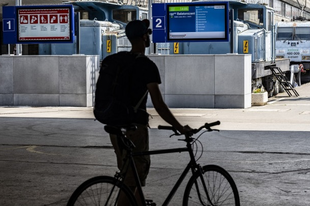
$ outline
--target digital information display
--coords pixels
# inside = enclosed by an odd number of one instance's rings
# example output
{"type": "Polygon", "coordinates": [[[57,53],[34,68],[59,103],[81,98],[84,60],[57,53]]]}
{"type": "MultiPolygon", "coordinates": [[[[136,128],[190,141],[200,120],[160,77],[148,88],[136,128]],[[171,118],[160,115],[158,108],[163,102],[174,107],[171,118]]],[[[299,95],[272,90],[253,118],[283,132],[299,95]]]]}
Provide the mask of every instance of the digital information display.
{"type": "Polygon", "coordinates": [[[169,39],[213,39],[221,39],[225,38],[225,5],[214,5],[212,6],[168,6],[168,21],[169,39]]]}
{"type": "Polygon", "coordinates": [[[229,21],[228,2],[194,2],[192,3],[170,3],[159,5],[153,4],[153,21],[153,42],[164,42],[187,41],[220,41],[225,42],[229,41],[229,21]],[[163,8],[166,12],[166,14],[158,10],[163,8]]]}
{"type": "Polygon", "coordinates": [[[72,5],[58,5],[54,6],[51,5],[47,6],[7,6],[3,7],[3,44],[18,44],[47,43],[72,43],[74,40],[74,11],[72,5]]]}

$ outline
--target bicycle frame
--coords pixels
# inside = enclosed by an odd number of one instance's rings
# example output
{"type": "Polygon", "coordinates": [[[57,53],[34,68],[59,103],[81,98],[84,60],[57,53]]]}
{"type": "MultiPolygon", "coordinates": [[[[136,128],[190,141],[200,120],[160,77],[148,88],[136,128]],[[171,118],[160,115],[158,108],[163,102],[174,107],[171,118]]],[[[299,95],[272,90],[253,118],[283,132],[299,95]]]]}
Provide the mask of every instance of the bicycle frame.
{"type": "MultiPolygon", "coordinates": [[[[137,152],[127,151],[129,152],[127,161],[131,162],[129,163],[130,166],[133,170],[135,182],[136,182],[138,186],[137,186],[140,197],[143,204],[145,205],[145,199],[144,194],[142,190],[141,183],[139,178],[137,172],[133,158],[135,156],[150,155],[163,154],[174,153],[178,153],[187,151],[188,152],[190,156],[190,160],[186,167],[166,198],[163,204],[163,206],[167,206],[171,200],[190,170],[191,169],[193,176],[195,172],[199,172],[205,191],[206,191],[206,185],[202,176],[202,169],[200,165],[196,162],[194,154],[190,144],[191,140],[188,136],[184,141],[188,142],[187,143],[186,147],[180,148],[164,149],[147,151],[137,152]]],[[[210,201],[209,195],[207,194],[206,194],[209,201],[210,201]]]]}
{"type": "MultiPolygon", "coordinates": [[[[133,152],[134,146],[133,142],[126,137],[126,131],[137,128],[134,126],[118,127],[105,125],[105,131],[116,136],[120,149],[127,151],[120,172],[116,172],[115,177],[107,176],[96,176],[82,183],[74,192],[71,196],[67,205],[73,205],[81,200],[86,203],[89,202],[101,204],[105,200],[111,200],[113,204],[121,204],[128,205],[128,203],[133,205],[152,206],[156,204],[149,200],[145,200],[144,194],[141,186],[141,182],[133,158],[137,156],[162,154],[188,152],[190,159],[187,165],[164,201],[163,206],[167,206],[184,180],[187,176],[190,170],[192,174],[185,188],[183,201],[183,205],[193,202],[199,202],[203,205],[207,205],[211,204],[212,206],[233,201],[230,205],[240,206],[240,200],[237,188],[233,179],[226,170],[219,166],[215,165],[209,165],[201,166],[197,163],[201,156],[196,157],[196,148],[194,151],[194,146],[198,144],[196,142],[203,132],[197,138],[191,137],[204,129],[211,131],[215,131],[211,127],[221,124],[218,121],[210,123],[206,123],[197,129],[193,129],[185,134],[185,139],[180,139],[186,143],[186,147],[145,151],[137,152],[133,152]],[[133,172],[133,180],[135,183],[134,187],[129,187],[124,183],[129,172],[133,172]],[[134,195],[132,191],[137,188],[134,195]],[[132,171],[127,170],[131,167],[132,171]]],[[[182,135],[171,126],[158,126],[158,129],[170,130],[174,132],[170,137],[174,135],[182,135]]]]}

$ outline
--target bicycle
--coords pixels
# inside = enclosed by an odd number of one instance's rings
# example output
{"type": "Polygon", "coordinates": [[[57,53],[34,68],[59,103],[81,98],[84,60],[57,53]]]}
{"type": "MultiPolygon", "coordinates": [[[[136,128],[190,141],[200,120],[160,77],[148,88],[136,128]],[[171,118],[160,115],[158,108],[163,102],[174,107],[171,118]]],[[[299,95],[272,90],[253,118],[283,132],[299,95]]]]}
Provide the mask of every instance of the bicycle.
{"type": "MultiPolygon", "coordinates": [[[[178,148],[155,150],[132,153],[133,144],[125,135],[125,131],[129,128],[117,128],[109,126],[105,126],[105,130],[109,133],[115,134],[121,137],[122,143],[127,152],[126,161],[129,161],[129,166],[133,169],[134,177],[141,200],[145,206],[157,206],[154,202],[145,199],[133,159],[133,156],[162,154],[171,153],[188,152],[190,157],[190,161],[172,189],[164,201],[163,206],[167,206],[190,170],[192,171],[192,175],[186,186],[183,199],[183,206],[201,205],[210,206],[222,206],[226,205],[233,206],[240,206],[240,201],[237,187],[233,179],[228,172],[221,167],[216,165],[212,165],[200,166],[197,162],[202,155],[202,152],[196,161],[197,152],[193,149],[198,143],[203,144],[198,140],[204,132],[194,139],[193,135],[205,128],[208,131],[220,131],[210,128],[213,126],[220,125],[219,121],[208,124],[206,123],[197,129],[193,129],[190,134],[185,134],[185,139],[178,139],[186,143],[186,147],[182,148],[178,148]]],[[[73,193],[68,202],[67,206],[90,205],[117,205],[120,194],[127,199],[128,205],[137,206],[136,200],[132,192],[123,182],[127,169],[123,167],[120,172],[116,172],[115,177],[107,176],[100,176],[89,179],[80,185],[73,193]]],[[[170,126],[157,126],[160,129],[170,130],[174,132],[170,137],[176,135],[182,135],[170,126]]]]}

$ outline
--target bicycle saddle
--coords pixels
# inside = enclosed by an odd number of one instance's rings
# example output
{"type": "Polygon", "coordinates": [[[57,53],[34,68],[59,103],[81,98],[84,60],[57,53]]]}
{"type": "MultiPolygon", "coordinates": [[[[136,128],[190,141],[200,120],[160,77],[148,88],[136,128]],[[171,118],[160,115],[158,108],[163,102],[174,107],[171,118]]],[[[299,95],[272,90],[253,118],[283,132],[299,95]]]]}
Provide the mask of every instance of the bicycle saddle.
{"type": "Polygon", "coordinates": [[[134,125],[119,126],[105,125],[104,128],[107,133],[117,135],[121,135],[123,134],[122,129],[125,129],[126,131],[129,130],[135,130],[138,128],[134,125]]]}

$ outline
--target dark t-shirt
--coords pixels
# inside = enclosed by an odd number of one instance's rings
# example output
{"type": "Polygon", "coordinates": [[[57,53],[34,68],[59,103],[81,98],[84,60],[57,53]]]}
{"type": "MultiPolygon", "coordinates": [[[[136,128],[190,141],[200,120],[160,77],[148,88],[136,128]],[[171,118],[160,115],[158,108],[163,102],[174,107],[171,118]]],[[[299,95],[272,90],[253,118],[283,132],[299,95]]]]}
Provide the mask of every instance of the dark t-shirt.
{"type": "MultiPolygon", "coordinates": [[[[147,90],[147,84],[152,83],[156,83],[160,84],[162,82],[161,81],[158,69],[154,62],[145,56],[142,57],[138,57],[133,67],[132,86],[132,91],[133,101],[136,105],[143,96],[147,90]]],[[[146,105],[147,97],[145,97],[142,102],[139,108],[146,109],[146,105]]]]}
{"type": "MultiPolygon", "coordinates": [[[[120,52],[109,56],[104,59],[103,64],[109,64],[113,63],[114,65],[117,61],[117,64],[128,66],[132,66],[132,71],[130,83],[132,85],[128,85],[130,92],[131,101],[134,108],[147,91],[147,84],[152,83],[156,83],[160,84],[161,82],[160,75],[157,67],[154,62],[144,55],[139,54],[135,54],[128,52],[120,52]]],[[[139,107],[139,108],[146,111],[147,94],[143,99],[139,107]]],[[[135,120],[135,123],[145,124],[149,123],[143,117],[139,118],[135,120]]]]}

